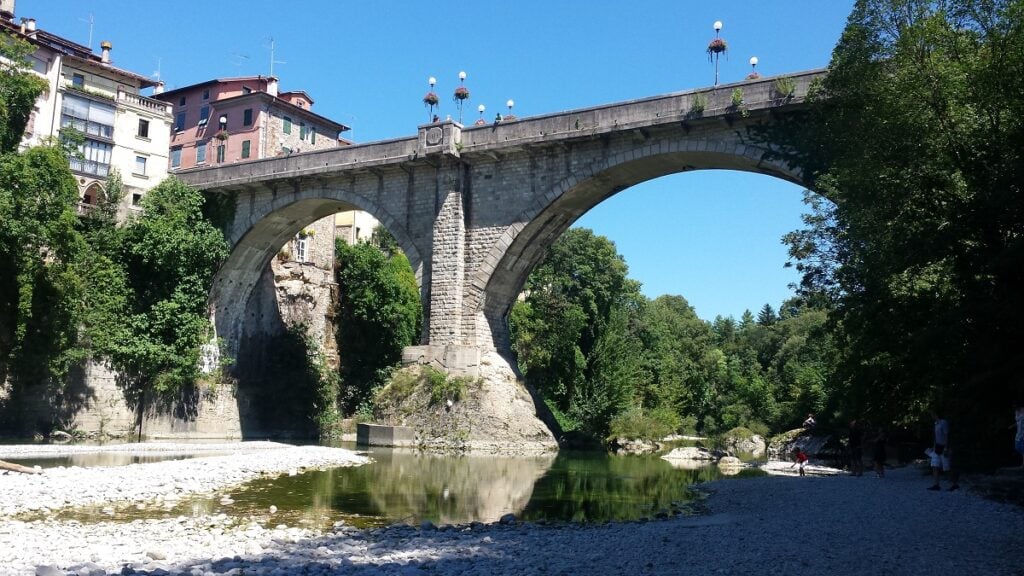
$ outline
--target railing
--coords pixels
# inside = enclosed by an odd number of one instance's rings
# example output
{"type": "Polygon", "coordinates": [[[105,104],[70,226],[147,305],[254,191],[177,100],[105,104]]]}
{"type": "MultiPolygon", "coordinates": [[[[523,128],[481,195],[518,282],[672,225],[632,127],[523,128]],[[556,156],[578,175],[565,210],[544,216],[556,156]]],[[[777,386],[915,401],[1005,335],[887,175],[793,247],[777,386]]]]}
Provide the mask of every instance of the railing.
{"type": "Polygon", "coordinates": [[[117,100],[119,103],[126,104],[160,113],[171,116],[172,110],[171,104],[158,100],[146,97],[119,89],[117,95],[117,100]]]}
{"type": "Polygon", "coordinates": [[[75,172],[103,177],[107,177],[109,173],[109,164],[72,157],[70,159],[70,169],[75,172]]]}

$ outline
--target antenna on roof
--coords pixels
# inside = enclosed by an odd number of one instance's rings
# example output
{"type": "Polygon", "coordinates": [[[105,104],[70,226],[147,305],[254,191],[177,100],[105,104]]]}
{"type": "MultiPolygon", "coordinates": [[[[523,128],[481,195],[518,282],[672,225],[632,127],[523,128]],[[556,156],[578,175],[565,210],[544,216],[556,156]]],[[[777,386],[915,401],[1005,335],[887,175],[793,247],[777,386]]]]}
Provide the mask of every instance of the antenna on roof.
{"type": "Polygon", "coordinates": [[[88,19],[83,18],[79,18],[79,21],[84,22],[89,24],[89,30],[88,43],[87,45],[91,52],[92,46],[92,42],[94,23],[94,15],[90,12],[88,19]]]}
{"type": "Polygon", "coordinates": [[[161,78],[162,58],[160,57],[156,57],[157,61],[157,68],[151,75],[157,82],[161,82],[161,78]]]}
{"type": "Polygon", "coordinates": [[[244,60],[249,60],[250,57],[246,54],[244,54],[237,52],[231,52],[230,57],[230,63],[235,66],[236,70],[236,76],[240,75],[240,68],[244,60]]]}
{"type": "Polygon", "coordinates": [[[275,42],[273,38],[274,37],[270,37],[268,46],[266,46],[270,52],[270,69],[269,76],[274,76],[274,64],[285,64],[288,62],[277,60],[275,60],[275,42]]]}

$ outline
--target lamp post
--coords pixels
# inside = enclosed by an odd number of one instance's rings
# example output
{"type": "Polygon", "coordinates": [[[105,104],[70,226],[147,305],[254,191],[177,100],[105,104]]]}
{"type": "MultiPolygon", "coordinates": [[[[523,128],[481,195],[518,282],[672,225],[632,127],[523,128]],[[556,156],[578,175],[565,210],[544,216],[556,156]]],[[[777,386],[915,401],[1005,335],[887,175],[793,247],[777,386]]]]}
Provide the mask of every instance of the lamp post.
{"type": "Polygon", "coordinates": [[[467,75],[465,71],[460,71],[458,75],[460,84],[455,90],[454,95],[459,112],[459,123],[463,123],[463,107],[464,101],[468,99],[470,95],[469,90],[463,85],[467,75]]]}
{"type": "Polygon", "coordinates": [[[438,104],[439,100],[433,90],[436,83],[436,78],[432,76],[428,78],[429,89],[427,93],[423,98],[423,102],[429,107],[428,114],[428,121],[433,121],[433,108],[438,104]]]}
{"type": "Polygon", "coordinates": [[[507,100],[506,105],[508,109],[508,117],[510,118],[514,118],[513,113],[512,115],[512,110],[515,103],[512,99],[508,99],[510,100],[507,100]]]}
{"type": "Polygon", "coordinates": [[[749,61],[752,68],[752,72],[746,78],[751,80],[756,79],[760,77],[759,73],[755,70],[758,63],[758,59],[756,56],[752,56],[749,61]]]}
{"type": "Polygon", "coordinates": [[[713,25],[716,35],[714,39],[708,44],[707,51],[710,60],[715,64],[715,77],[714,86],[717,86],[719,82],[719,72],[718,65],[720,54],[727,52],[727,44],[725,40],[720,37],[720,31],[723,25],[721,21],[715,21],[713,25]]]}
{"type": "Polygon", "coordinates": [[[479,119],[474,123],[477,125],[485,125],[486,121],[484,120],[483,115],[486,109],[485,105],[479,104],[477,108],[479,115],[479,119]]]}

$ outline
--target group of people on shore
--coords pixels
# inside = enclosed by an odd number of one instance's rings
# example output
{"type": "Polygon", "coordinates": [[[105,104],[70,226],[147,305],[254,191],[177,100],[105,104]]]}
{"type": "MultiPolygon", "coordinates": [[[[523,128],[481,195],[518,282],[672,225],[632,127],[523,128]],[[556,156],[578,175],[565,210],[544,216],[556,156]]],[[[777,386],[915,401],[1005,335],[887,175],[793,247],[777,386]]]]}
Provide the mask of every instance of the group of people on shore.
{"type": "MultiPolygon", "coordinates": [[[[935,492],[941,490],[941,480],[944,474],[949,482],[948,492],[959,490],[958,474],[952,465],[952,451],[950,447],[950,424],[936,409],[931,412],[934,421],[932,446],[926,450],[932,472],[933,482],[927,489],[935,492]]],[[[856,476],[863,476],[864,430],[860,422],[855,419],[849,422],[846,449],[850,474],[856,476]]],[[[880,478],[884,478],[887,458],[887,446],[888,438],[884,428],[878,426],[872,439],[872,460],[876,475],[880,478]]],[[[1014,449],[1022,458],[1021,467],[1024,468],[1024,403],[1018,403],[1014,408],[1014,422],[1009,428],[1017,427],[1014,439],[1014,449]]],[[[793,466],[799,465],[799,475],[804,477],[809,455],[798,445],[792,452],[793,466]]],[[[808,414],[802,425],[806,431],[814,430],[817,424],[814,414],[808,414]]]]}

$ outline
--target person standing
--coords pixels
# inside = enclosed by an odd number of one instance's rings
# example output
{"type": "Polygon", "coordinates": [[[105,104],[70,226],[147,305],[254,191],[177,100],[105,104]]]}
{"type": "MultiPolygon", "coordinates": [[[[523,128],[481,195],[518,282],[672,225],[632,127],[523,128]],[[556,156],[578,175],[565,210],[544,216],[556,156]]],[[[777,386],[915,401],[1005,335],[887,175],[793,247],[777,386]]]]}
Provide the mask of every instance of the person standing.
{"type": "Polygon", "coordinates": [[[1021,467],[1024,468],[1024,403],[1018,403],[1015,408],[1015,424],[1011,424],[1011,428],[1016,425],[1016,432],[1014,444],[1016,452],[1022,456],[1022,462],[1021,467]]]}
{"type": "Polygon", "coordinates": [[[887,437],[884,428],[879,427],[873,443],[873,460],[877,477],[884,478],[885,474],[885,465],[887,458],[887,452],[886,447],[887,437]]]}
{"type": "Polygon", "coordinates": [[[942,472],[946,473],[951,483],[948,491],[954,491],[959,489],[957,478],[951,471],[951,451],[949,445],[950,427],[948,422],[937,410],[933,410],[932,414],[934,421],[934,441],[930,456],[930,463],[933,473],[934,484],[927,489],[937,491],[941,489],[940,482],[942,472]]]}
{"type": "Polygon", "coordinates": [[[854,476],[861,476],[863,472],[863,431],[858,421],[855,419],[850,421],[848,436],[848,449],[850,461],[850,473],[854,476]]]}

